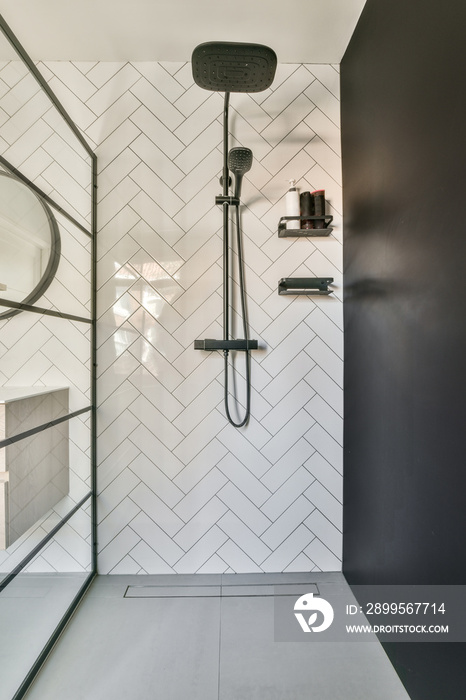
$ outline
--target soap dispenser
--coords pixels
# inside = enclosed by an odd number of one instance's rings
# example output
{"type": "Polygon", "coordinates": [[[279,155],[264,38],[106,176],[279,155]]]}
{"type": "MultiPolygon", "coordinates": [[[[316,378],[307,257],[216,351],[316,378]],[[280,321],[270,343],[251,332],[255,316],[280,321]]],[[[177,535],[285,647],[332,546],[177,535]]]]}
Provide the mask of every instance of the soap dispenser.
{"type": "Polygon", "coordinates": [[[286,216],[297,216],[297,220],[286,220],[286,229],[300,229],[300,222],[299,218],[300,214],[300,203],[299,192],[295,186],[296,182],[294,179],[289,179],[290,187],[285,196],[285,206],[286,216]]]}

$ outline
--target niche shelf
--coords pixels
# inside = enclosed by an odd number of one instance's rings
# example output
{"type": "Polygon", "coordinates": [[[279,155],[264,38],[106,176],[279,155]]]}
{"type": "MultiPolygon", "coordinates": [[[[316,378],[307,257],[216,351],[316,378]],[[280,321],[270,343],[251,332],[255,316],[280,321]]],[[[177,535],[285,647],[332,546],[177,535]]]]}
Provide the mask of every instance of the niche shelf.
{"type": "Polygon", "coordinates": [[[328,225],[333,221],[333,215],[327,215],[323,216],[284,216],[280,218],[278,226],[278,234],[279,238],[292,237],[317,237],[328,236],[333,229],[333,228],[328,225]],[[315,226],[315,222],[323,222],[324,226],[322,228],[304,229],[287,229],[286,226],[287,221],[297,221],[298,219],[301,221],[313,221],[315,226]]]}
{"type": "Polygon", "coordinates": [[[321,278],[300,278],[283,278],[279,281],[278,288],[278,295],[328,295],[334,291],[327,286],[334,281],[334,278],[329,277],[321,278]]]}

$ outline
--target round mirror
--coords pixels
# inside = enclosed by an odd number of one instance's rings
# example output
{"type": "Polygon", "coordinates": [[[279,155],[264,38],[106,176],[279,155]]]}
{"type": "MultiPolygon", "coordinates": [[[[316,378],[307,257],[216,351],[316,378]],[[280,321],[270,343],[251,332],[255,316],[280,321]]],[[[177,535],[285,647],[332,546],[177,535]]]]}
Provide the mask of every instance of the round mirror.
{"type": "MultiPolygon", "coordinates": [[[[0,172],[0,299],[29,305],[36,301],[45,291],[52,281],[58,266],[60,255],[60,236],[57,223],[49,207],[37,193],[18,178],[8,173],[0,172]]],[[[10,309],[0,314],[0,319],[10,317],[21,311],[16,309],[10,309]]]]}

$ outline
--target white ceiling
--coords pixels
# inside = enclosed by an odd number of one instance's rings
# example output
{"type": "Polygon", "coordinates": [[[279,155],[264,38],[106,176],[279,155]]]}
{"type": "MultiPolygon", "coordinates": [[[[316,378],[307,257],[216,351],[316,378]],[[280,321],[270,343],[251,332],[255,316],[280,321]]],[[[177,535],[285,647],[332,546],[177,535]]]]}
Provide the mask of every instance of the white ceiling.
{"type": "Polygon", "coordinates": [[[220,0],[16,0],[0,0],[0,12],[33,60],[120,61],[189,61],[194,46],[205,41],[242,41],[266,44],[276,51],[280,63],[339,63],[344,53],[366,0],[237,0],[227,3],[220,0]]]}

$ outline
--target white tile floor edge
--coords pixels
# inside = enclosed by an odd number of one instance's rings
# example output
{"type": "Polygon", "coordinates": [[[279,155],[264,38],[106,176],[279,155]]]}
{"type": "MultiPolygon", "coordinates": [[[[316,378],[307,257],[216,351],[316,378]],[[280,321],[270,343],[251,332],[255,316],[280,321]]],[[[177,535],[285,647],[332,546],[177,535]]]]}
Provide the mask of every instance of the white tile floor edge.
{"type": "Polygon", "coordinates": [[[274,596],[270,594],[270,587],[316,585],[322,594],[348,591],[348,585],[341,573],[295,574],[220,575],[102,576],[98,577],[27,695],[27,700],[82,700],[159,700],[256,700],[307,700],[311,697],[321,700],[410,700],[380,644],[376,642],[361,643],[331,642],[310,644],[274,641],[274,596]],[[185,597],[124,598],[125,591],[132,586],[165,589],[171,586],[187,589],[185,597]],[[189,587],[232,591],[233,587],[252,591],[251,595],[191,596],[189,587]],[[258,595],[260,585],[268,595],[258,595]]]}

